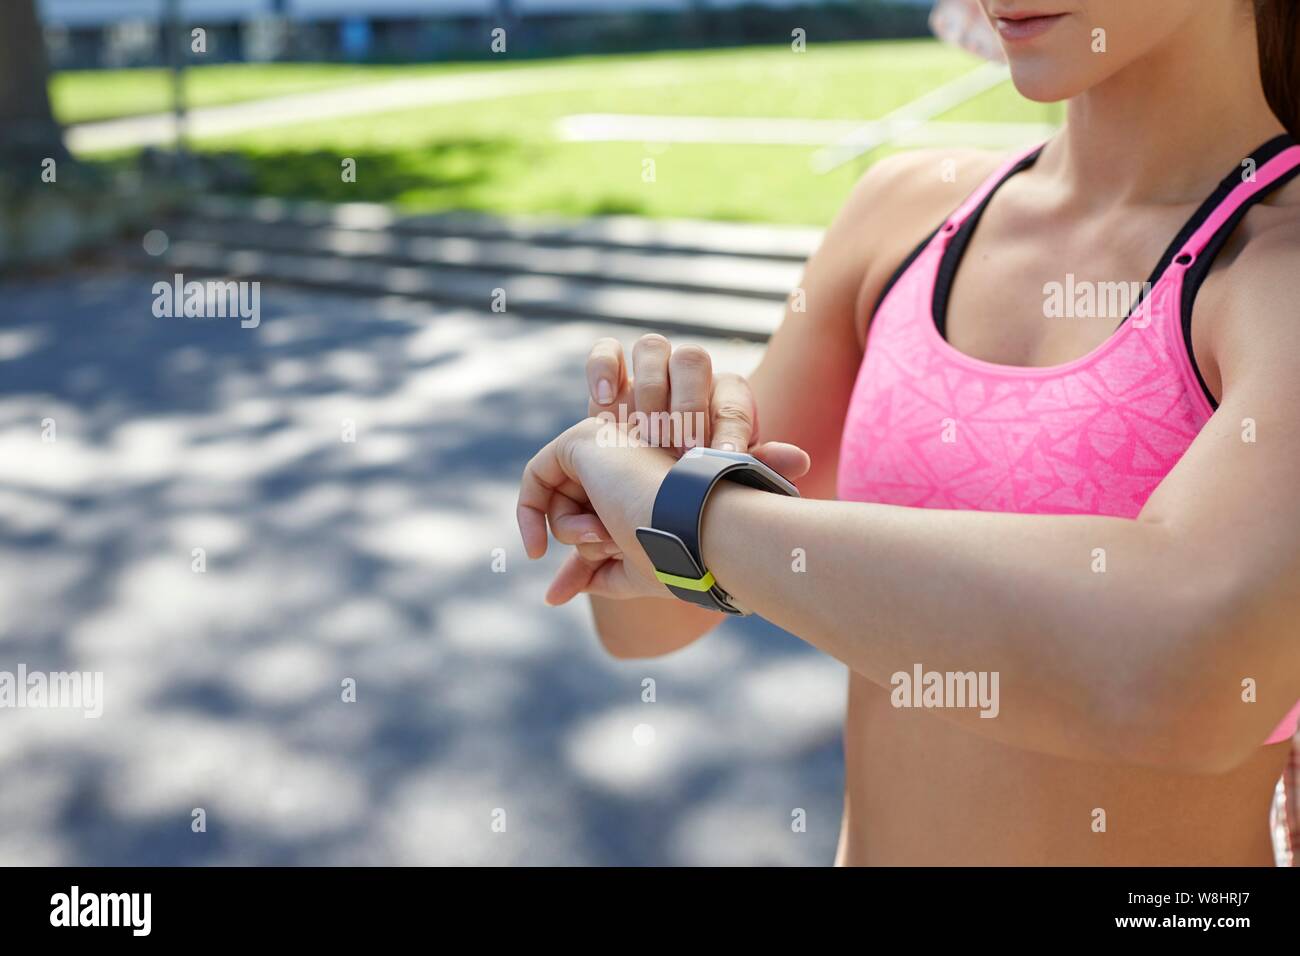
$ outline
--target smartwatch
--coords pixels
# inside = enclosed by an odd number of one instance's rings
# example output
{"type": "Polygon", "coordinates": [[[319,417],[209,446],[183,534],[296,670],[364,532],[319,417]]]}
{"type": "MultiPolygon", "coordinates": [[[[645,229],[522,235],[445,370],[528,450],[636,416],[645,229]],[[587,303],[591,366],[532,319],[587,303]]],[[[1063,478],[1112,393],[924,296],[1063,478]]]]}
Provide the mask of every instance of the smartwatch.
{"type": "Polygon", "coordinates": [[[748,614],[716,582],[705,566],[700,551],[701,520],[705,503],[717,482],[726,480],[769,492],[798,498],[798,490],[779,474],[751,455],[698,447],[686,452],[664,477],[653,506],[651,527],[637,527],[636,535],[655,570],[655,575],[676,597],[709,609],[737,615],[748,614]]]}

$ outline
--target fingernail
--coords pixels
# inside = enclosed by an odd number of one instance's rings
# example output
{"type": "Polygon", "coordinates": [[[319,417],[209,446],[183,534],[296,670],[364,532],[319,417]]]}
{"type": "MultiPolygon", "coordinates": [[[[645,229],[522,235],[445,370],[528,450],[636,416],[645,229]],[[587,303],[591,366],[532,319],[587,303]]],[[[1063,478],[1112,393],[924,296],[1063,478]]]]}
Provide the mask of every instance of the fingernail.
{"type": "Polygon", "coordinates": [[[604,550],[607,555],[614,555],[619,553],[621,549],[617,543],[611,542],[606,545],[604,550]]]}
{"type": "Polygon", "coordinates": [[[611,383],[605,379],[599,379],[597,387],[597,402],[602,405],[609,404],[613,398],[613,391],[611,383]]]}
{"type": "Polygon", "coordinates": [[[590,531],[582,534],[579,540],[583,543],[596,543],[602,540],[599,534],[590,531]]]}
{"type": "Polygon", "coordinates": [[[733,452],[737,450],[736,445],[731,442],[723,442],[720,447],[720,450],[729,451],[733,452]]]}

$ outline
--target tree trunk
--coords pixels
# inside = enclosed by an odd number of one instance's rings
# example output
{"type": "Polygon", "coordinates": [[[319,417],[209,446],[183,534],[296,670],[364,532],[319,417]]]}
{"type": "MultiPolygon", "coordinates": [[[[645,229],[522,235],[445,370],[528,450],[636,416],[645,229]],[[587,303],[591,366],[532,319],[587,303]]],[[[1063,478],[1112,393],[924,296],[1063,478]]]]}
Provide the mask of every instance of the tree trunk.
{"type": "Polygon", "coordinates": [[[40,160],[47,157],[68,159],[59,125],[52,114],[47,89],[49,70],[43,38],[34,0],[5,0],[4,24],[0,29],[0,165],[12,166],[33,163],[32,172],[36,176],[40,160]]]}

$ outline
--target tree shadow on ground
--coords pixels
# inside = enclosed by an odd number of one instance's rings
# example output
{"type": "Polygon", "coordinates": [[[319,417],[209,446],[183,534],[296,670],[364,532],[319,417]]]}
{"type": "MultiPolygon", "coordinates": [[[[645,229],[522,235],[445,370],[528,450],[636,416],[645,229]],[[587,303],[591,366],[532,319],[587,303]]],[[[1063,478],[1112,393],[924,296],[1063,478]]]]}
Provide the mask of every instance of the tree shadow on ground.
{"type": "Polygon", "coordinates": [[[392,150],[373,149],[345,150],[248,149],[237,154],[248,176],[248,192],[259,195],[341,202],[394,202],[415,197],[430,204],[453,205],[466,193],[493,181],[511,169],[527,162],[529,152],[524,144],[505,139],[467,138],[433,140],[418,146],[392,150]],[[344,176],[344,161],[353,162],[350,174],[344,176]]]}
{"type": "MultiPolygon", "coordinates": [[[[7,711],[0,748],[0,863],[139,864],[521,863],[525,864],[828,863],[836,840],[842,783],[839,739],[844,672],[782,631],[755,619],[733,621],[682,653],[655,661],[615,662],[600,652],[584,607],[546,609],[539,599],[561,556],[527,562],[513,526],[514,497],[523,463],[549,437],[582,414],[583,356],[602,327],[446,309],[391,298],[326,295],[265,286],[260,327],[242,330],[237,320],[156,319],[151,312],[153,274],[90,273],[6,283],[0,332],[0,669],[100,671],[104,676],[104,716],[45,710],[7,711]],[[790,826],[798,809],[807,811],[807,833],[790,826]]],[[[735,365],[754,358],[753,347],[716,345],[735,365]]]]}

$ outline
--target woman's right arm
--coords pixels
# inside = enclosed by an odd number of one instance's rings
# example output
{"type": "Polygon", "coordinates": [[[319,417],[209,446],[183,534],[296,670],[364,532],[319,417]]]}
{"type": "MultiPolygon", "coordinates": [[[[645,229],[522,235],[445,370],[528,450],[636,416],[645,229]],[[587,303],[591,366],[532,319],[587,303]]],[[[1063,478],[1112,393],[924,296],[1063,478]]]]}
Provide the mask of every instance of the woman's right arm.
{"type": "MultiPolygon", "coordinates": [[[[740,451],[771,441],[790,443],[804,449],[811,456],[811,469],[794,481],[803,497],[834,498],[841,432],[862,355],[866,318],[887,281],[906,256],[978,182],[994,160],[984,154],[927,151],[897,155],[877,163],[863,176],[806,265],[799,287],[787,302],[784,317],[748,382],[752,400],[715,400],[709,411],[713,425],[710,446],[741,434],[740,451]],[[944,176],[944,170],[956,170],[956,176],[944,176]]],[[[591,597],[595,625],[605,650],[617,658],[655,657],[687,646],[721,622],[725,616],[668,597],[664,599],[591,597]]],[[[637,370],[656,367],[636,357],[637,370]]],[[[589,366],[593,403],[597,381],[589,366]]],[[[668,356],[664,354],[664,379],[668,379],[668,356]]],[[[604,368],[614,367],[607,355],[604,368]]]]}

